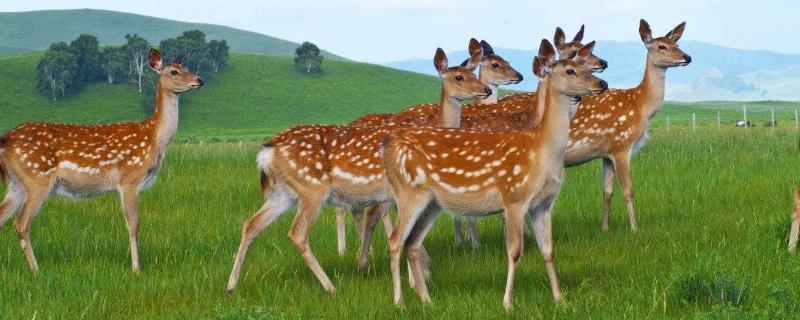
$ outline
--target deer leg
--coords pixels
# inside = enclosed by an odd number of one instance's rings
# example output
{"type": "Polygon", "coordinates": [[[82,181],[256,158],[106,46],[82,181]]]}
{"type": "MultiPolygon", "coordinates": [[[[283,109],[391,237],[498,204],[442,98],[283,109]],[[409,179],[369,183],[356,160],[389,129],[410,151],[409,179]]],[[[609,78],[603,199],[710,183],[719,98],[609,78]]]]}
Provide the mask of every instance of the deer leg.
{"type": "Polygon", "coordinates": [[[460,247],[463,241],[463,236],[461,218],[460,216],[454,216],[454,227],[455,243],[456,247],[460,247]]]}
{"type": "Polygon", "coordinates": [[[615,170],[619,179],[619,183],[625,197],[629,219],[631,227],[631,231],[635,234],[638,230],[638,226],[634,208],[634,200],[633,189],[630,170],[630,158],[628,154],[619,154],[614,156],[614,162],[615,170]]]}
{"type": "Polygon", "coordinates": [[[430,303],[431,301],[427,287],[425,272],[427,266],[422,265],[428,263],[425,261],[427,255],[422,246],[424,240],[434,223],[439,211],[439,205],[431,204],[424,211],[406,241],[406,250],[410,268],[409,277],[414,277],[416,286],[415,288],[423,303],[430,303]]]}
{"type": "Polygon", "coordinates": [[[44,200],[49,193],[49,190],[45,189],[35,191],[28,189],[26,193],[27,197],[23,204],[20,214],[16,217],[14,226],[31,271],[35,274],[38,270],[38,266],[32,246],[29,233],[32,221],[38,213],[44,200]]]}
{"type": "Polygon", "coordinates": [[[471,217],[468,217],[468,224],[467,229],[468,233],[467,236],[470,241],[473,248],[476,248],[480,246],[480,242],[477,230],[476,221],[477,218],[473,216],[469,216],[471,217]]]}
{"type": "Polygon", "coordinates": [[[523,227],[525,211],[519,205],[505,206],[504,216],[506,237],[506,244],[508,260],[508,268],[506,288],[503,300],[503,305],[506,310],[513,310],[513,290],[516,265],[519,261],[523,250],[523,242],[524,236],[523,227]]]}
{"type": "Polygon", "coordinates": [[[338,252],[340,256],[344,256],[346,252],[346,222],[345,218],[346,218],[347,209],[342,207],[336,207],[336,215],[337,237],[337,242],[338,252]]]}
{"type": "Polygon", "coordinates": [[[7,221],[18,211],[22,204],[24,199],[24,192],[12,185],[8,184],[6,194],[2,203],[0,203],[0,229],[4,226],[7,221]]]}
{"type": "Polygon", "coordinates": [[[602,170],[603,196],[604,204],[603,211],[603,215],[602,226],[603,230],[607,231],[609,230],[610,218],[611,203],[613,194],[614,186],[613,186],[615,175],[615,170],[613,161],[611,159],[603,158],[602,163],[601,172],[602,170]]]}
{"type": "Polygon", "coordinates": [[[427,194],[423,193],[416,194],[396,192],[396,196],[398,215],[397,221],[388,240],[391,260],[391,267],[393,287],[393,295],[394,301],[397,306],[402,306],[402,289],[400,263],[400,258],[405,246],[406,241],[423,212],[431,200],[427,194]]]}
{"type": "Polygon", "coordinates": [[[300,253],[308,267],[310,268],[324,288],[329,293],[335,292],[335,288],[329,278],[320,265],[310,248],[308,243],[308,239],[311,228],[318,218],[321,204],[317,197],[308,197],[299,201],[297,213],[288,235],[290,239],[300,253]]]}
{"type": "Polygon", "coordinates": [[[363,270],[367,267],[373,233],[379,219],[386,214],[389,209],[390,204],[388,202],[372,206],[370,206],[367,212],[365,222],[364,229],[362,232],[363,236],[359,253],[358,269],[363,270]]]}
{"type": "Polygon", "coordinates": [[[270,225],[286,212],[289,208],[293,206],[296,200],[291,198],[287,193],[278,189],[271,193],[262,207],[250,218],[243,224],[242,233],[239,247],[236,254],[233,268],[227,286],[227,291],[230,293],[234,291],[236,287],[241,269],[247,252],[251,243],[266,227],[270,225]]]}
{"type": "Polygon", "coordinates": [[[126,222],[126,226],[128,231],[131,257],[132,269],[135,274],[140,273],[140,265],[137,240],[138,228],[138,216],[139,194],[137,185],[120,189],[120,194],[124,217],[126,222]]]}
{"type": "Polygon", "coordinates": [[[365,219],[365,215],[364,213],[369,211],[371,207],[361,208],[363,207],[351,208],[355,228],[357,232],[359,239],[363,238],[364,227],[367,221],[365,219]]]}
{"type": "Polygon", "coordinates": [[[561,299],[561,291],[555,269],[554,264],[554,253],[552,237],[552,203],[554,199],[551,197],[535,207],[532,213],[532,217],[537,243],[545,262],[545,265],[554,299],[557,301],[561,299]]]}
{"type": "Polygon", "coordinates": [[[795,193],[795,205],[794,212],[792,216],[791,228],[790,230],[789,245],[788,249],[790,253],[795,253],[798,239],[798,235],[800,232],[800,188],[795,193]]]}

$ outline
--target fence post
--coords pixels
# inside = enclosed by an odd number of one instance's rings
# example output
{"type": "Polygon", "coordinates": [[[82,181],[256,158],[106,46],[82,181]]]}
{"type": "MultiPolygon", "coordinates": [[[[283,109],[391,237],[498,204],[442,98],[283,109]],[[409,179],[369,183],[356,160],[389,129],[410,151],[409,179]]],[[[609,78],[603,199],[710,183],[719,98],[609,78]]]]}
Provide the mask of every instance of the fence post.
{"type": "Polygon", "coordinates": [[[692,116],[692,124],[693,132],[696,132],[696,113],[693,113],[692,116]]]}
{"type": "Polygon", "coordinates": [[[799,132],[800,132],[800,118],[798,116],[798,111],[796,108],[795,113],[796,130],[799,132]]]}
{"type": "Polygon", "coordinates": [[[776,127],[775,118],[775,112],[773,108],[771,111],[771,122],[770,124],[773,129],[776,127]]]}
{"type": "Polygon", "coordinates": [[[243,147],[243,140],[240,140],[239,143],[239,148],[242,149],[243,147]]]}
{"type": "Polygon", "coordinates": [[[717,120],[718,130],[721,130],[721,121],[720,110],[717,110],[717,120]]]}
{"type": "Polygon", "coordinates": [[[743,114],[745,126],[746,129],[750,128],[749,127],[747,117],[747,110],[746,105],[743,105],[743,114]]]}

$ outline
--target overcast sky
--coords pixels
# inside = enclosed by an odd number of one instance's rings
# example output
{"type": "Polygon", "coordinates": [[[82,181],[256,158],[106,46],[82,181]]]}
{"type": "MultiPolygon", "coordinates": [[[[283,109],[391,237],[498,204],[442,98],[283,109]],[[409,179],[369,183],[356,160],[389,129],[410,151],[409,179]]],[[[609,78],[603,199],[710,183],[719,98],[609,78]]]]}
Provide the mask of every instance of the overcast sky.
{"type": "Polygon", "coordinates": [[[611,40],[638,40],[638,18],[649,20],[655,34],[662,35],[682,21],[688,21],[684,38],[739,48],[761,49],[800,54],[799,22],[800,0],[615,0],[529,1],[423,0],[284,0],[239,1],[197,0],[191,1],[157,0],[114,1],[92,0],[47,1],[43,0],[0,0],[0,12],[54,9],[89,8],[129,12],[183,21],[219,24],[257,32],[293,41],[311,41],[332,52],[356,60],[371,62],[385,62],[413,57],[427,58],[432,56],[438,46],[448,51],[464,49],[470,37],[489,40],[495,47],[529,49],[536,47],[541,38],[551,39],[555,26],[562,26],[570,38],[582,23],[587,24],[586,39],[611,40]]]}

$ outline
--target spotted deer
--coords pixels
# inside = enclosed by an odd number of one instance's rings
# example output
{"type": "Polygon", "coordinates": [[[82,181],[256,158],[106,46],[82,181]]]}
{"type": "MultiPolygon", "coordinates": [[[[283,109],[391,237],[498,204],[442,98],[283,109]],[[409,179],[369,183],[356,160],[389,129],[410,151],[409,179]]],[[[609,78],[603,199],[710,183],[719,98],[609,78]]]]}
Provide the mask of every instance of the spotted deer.
{"type": "MultiPolygon", "coordinates": [[[[379,150],[382,139],[396,126],[388,125],[376,127],[331,125],[303,125],[285,130],[264,144],[257,157],[258,166],[261,172],[262,190],[264,194],[264,204],[243,226],[241,240],[227,286],[229,293],[235,289],[245,256],[250,245],[257,235],[296,204],[298,205],[296,216],[289,232],[289,237],[325,290],[331,293],[335,288],[313,254],[308,244],[309,233],[318,216],[322,205],[328,203],[343,207],[361,207],[371,205],[384,205],[392,200],[388,184],[385,177],[379,150]]],[[[434,64],[442,79],[441,110],[459,110],[464,99],[489,97],[492,91],[472,74],[481,59],[482,53],[474,54],[466,67],[448,67],[446,54],[439,48],[434,59],[434,64]]],[[[451,115],[441,115],[442,119],[459,119],[451,115]]]]}
{"type": "Polygon", "coordinates": [[[0,208],[0,228],[19,210],[14,226],[31,271],[36,272],[38,267],[29,236],[30,227],[42,204],[51,193],[75,199],[89,197],[116,190],[120,196],[129,236],[132,267],[136,274],[140,269],[137,242],[139,192],[152,184],[163,162],[166,150],[176,133],[178,122],[178,101],[181,93],[203,86],[204,81],[181,65],[182,57],[167,65],[162,64],[161,54],[156,50],[150,49],[149,65],[158,75],[155,94],[155,110],[151,117],[141,122],[134,122],[92,126],[33,122],[23,124],[13,129],[0,139],[0,170],[7,192],[0,208]]]}
{"type": "Polygon", "coordinates": [[[604,205],[602,228],[608,230],[614,179],[616,175],[626,201],[628,215],[632,232],[636,232],[638,228],[634,207],[633,189],[630,171],[630,159],[644,144],[648,137],[647,132],[649,121],[660,109],[663,104],[666,72],[669,68],[688,65],[692,59],[680,49],[677,43],[685,30],[685,22],[681,23],[663,37],[653,38],[650,26],[645,20],[640,20],[639,33],[647,51],[644,76],[640,84],[633,88],[621,90],[611,90],[599,95],[590,95],[583,99],[570,125],[570,135],[564,163],[567,167],[579,165],[594,159],[602,159],[602,178],[604,205]]]}
{"type": "MultiPolygon", "coordinates": [[[[477,100],[472,104],[465,105],[462,110],[468,110],[466,114],[477,113],[483,107],[496,103],[498,99],[498,88],[502,85],[517,84],[523,80],[523,76],[504,59],[494,51],[490,44],[484,40],[478,41],[474,38],[470,40],[468,50],[471,56],[483,49],[483,59],[478,66],[479,74],[478,79],[485,84],[492,90],[492,94],[487,98],[477,100]]],[[[421,112],[428,112],[424,116],[409,118],[402,118],[409,115],[400,115],[397,123],[405,125],[421,125],[435,126],[441,121],[436,117],[441,114],[438,104],[423,104],[412,107],[421,112]]],[[[379,126],[395,122],[395,114],[369,114],[352,121],[350,125],[369,126],[379,126]]],[[[346,208],[337,208],[337,233],[339,255],[344,255],[346,250],[345,233],[345,224],[346,208]]],[[[362,243],[364,239],[363,234],[372,232],[370,225],[374,225],[374,221],[363,221],[362,208],[353,208],[353,214],[362,243]]],[[[469,225],[468,239],[474,246],[478,246],[479,242],[474,217],[468,217],[469,225]]],[[[456,245],[461,245],[463,236],[460,217],[455,216],[456,245]]],[[[374,212],[384,217],[383,224],[387,234],[391,232],[391,221],[386,214],[389,210],[376,210],[374,212]]],[[[469,58],[462,63],[463,67],[468,63],[469,58]]],[[[367,212],[373,212],[369,208],[367,212]]]]}
{"type": "MultiPolygon", "coordinates": [[[[394,297],[396,305],[402,305],[402,291],[400,279],[400,256],[405,248],[411,268],[410,276],[416,279],[416,289],[423,302],[430,302],[427,286],[423,278],[424,268],[420,261],[421,245],[442,207],[455,215],[482,215],[503,211],[509,267],[503,306],[511,310],[514,272],[522,251],[523,220],[531,205],[555,196],[563,176],[563,155],[567,145],[569,122],[580,97],[586,94],[603,92],[608,84],[592,74],[586,63],[594,46],[594,42],[582,47],[574,58],[555,61],[555,50],[548,40],[542,40],[539,55],[534,58],[533,71],[544,85],[537,92],[537,101],[543,113],[540,125],[526,130],[499,132],[484,132],[466,129],[432,128],[398,128],[384,140],[382,151],[384,166],[398,209],[398,219],[389,240],[394,297]]],[[[537,240],[544,259],[554,298],[558,300],[561,294],[553,262],[551,215],[547,214],[532,217],[537,240]]]]}

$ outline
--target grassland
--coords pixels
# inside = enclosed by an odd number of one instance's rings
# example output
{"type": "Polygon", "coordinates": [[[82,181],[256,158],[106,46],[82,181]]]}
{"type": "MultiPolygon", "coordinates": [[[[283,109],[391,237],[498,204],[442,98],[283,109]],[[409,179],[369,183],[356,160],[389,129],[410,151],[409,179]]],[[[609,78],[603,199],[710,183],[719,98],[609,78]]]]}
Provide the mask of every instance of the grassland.
{"type": "Polygon", "coordinates": [[[533,240],[529,238],[517,276],[514,313],[504,314],[501,303],[507,264],[498,218],[480,219],[483,246],[477,249],[453,247],[451,218],[442,215],[425,243],[432,255],[432,305],[422,305],[406,286],[406,309],[393,308],[385,235],[379,229],[368,273],[356,272],[353,228],[349,229],[350,252],[343,258],[336,254],[333,211],[326,207],[312,233],[311,246],[338,289],[334,295],[325,294],[286,236],[293,211],[266,230],[251,248],[238,291],[230,297],[223,290],[238,242],[241,223],[261,205],[253,159],[257,144],[184,144],[171,147],[165,167],[154,187],[142,195],[140,242],[144,272],[137,277],[130,272],[126,231],[115,194],[77,203],[61,199],[49,199],[33,226],[32,237],[42,271],[36,276],[29,273],[12,227],[0,228],[0,313],[6,318],[165,318],[169,319],[374,318],[709,318],[797,318],[800,314],[800,257],[787,255],[785,250],[791,206],[791,190],[800,183],[795,132],[787,129],[727,130],[723,132],[701,128],[698,135],[685,130],[654,130],[650,143],[634,158],[633,167],[641,232],[631,235],[618,191],[614,204],[611,232],[600,230],[601,202],[599,166],[596,162],[567,170],[567,179],[556,206],[554,224],[557,267],[567,303],[553,304],[542,262],[533,240]]]}

